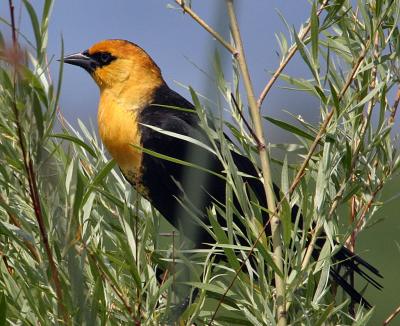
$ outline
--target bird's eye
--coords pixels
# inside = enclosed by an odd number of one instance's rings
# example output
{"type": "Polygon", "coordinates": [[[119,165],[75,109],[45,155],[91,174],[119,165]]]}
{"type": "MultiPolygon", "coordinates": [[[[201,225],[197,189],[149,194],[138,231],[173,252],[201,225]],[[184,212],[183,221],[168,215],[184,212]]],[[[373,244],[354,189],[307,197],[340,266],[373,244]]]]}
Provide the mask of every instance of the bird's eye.
{"type": "Polygon", "coordinates": [[[105,64],[110,62],[111,58],[112,57],[110,53],[106,52],[102,52],[100,56],[100,58],[101,62],[105,64]]]}
{"type": "Polygon", "coordinates": [[[93,62],[96,66],[97,67],[101,67],[105,66],[109,64],[117,58],[111,54],[112,53],[106,51],[102,52],[99,51],[91,55],[92,60],[93,58],[93,62]]]}

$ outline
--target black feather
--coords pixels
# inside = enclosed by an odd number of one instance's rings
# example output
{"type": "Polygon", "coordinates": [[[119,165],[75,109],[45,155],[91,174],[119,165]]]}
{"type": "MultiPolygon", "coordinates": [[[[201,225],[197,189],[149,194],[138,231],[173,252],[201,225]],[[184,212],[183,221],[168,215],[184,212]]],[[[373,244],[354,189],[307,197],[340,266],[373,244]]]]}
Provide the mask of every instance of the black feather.
{"type": "MultiPolygon", "coordinates": [[[[193,204],[199,211],[204,212],[215,200],[225,203],[225,181],[209,173],[158,158],[152,155],[144,153],[142,165],[142,183],[148,192],[148,199],[171,224],[181,229],[184,234],[194,242],[197,248],[204,246],[204,243],[214,243],[215,241],[207,231],[196,224],[189,216],[176,199],[183,196],[182,189],[193,204]]],[[[191,137],[206,143],[208,139],[199,126],[199,121],[196,113],[175,109],[168,106],[194,110],[193,105],[164,84],[155,92],[153,103],[142,110],[140,115],[142,147],[152,151],[198,165],[222,175],[223,167],[218,158],[208,151],[187,141],[158,132],[144,125],[149,125],[191,137]]],[[[375,287],[381,289],[381,285],[367,273],[371,273],[382,278],[378,270],[342,246],[332,258],[337,267],[333,266],[330,273],[331,278],[348,293],[352,300],[363,305],[367,308],[372,307],[355,288],[351,286],[339,273],[341,268],[354,271],[375,287]]],[[[256,176],[256,171],[251,161],[247,158],[236,153],[232,152],[233,159],[239,171],[249,175],[256,176]]],[[[263,186],[259,178],[248,178],[244,180],[257,196],[260,204],[266,206],[263,186]]],[[[313,253],[313,258],[318,259],[320,249],[325,241],[323,237],[317,241],[317,247],[313,253]]],[[[292,210],[292,218],[295,219],[299,208],[295,206],[292,210]]],[[[279,188],[274,184],[274,192],[279,198],[279,188]]],[[[208,224],[205,212],[202,218],[208,224]]],[[[265,232],[270,236],[270,229],[265,232]]],[[[235,223],[240,223],[237,219],[235,223]]]]}

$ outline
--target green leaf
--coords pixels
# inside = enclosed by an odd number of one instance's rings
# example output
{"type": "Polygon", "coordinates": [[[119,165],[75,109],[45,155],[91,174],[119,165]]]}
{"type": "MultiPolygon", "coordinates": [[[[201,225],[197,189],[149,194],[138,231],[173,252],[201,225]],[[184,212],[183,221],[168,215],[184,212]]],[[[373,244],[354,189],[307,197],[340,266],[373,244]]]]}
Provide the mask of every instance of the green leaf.
{"type": "MultiPolygon", "coordinates": [[[[209,218],[212,228],[212,230],[216,238],[217,242],[217,243],[224,244],[228,244],[229,240],[226,234],[212,213],[209,213],[209,218]]],[[[224,247],[224,251],[227,258],[231,266],[236,270],[240,267],[240,263],[239,263],[238,259],[233,250],[227,247],[224,247]]],[[[220,212],[223,214],[222,210],[220,212]]]]}
{"type": "Polygon", "coordinates": [[[86,150],[89,153],[95,158],[97,158],[97,155],[95,151],[88,145],[80,139],[70,135],[66,134],[52,134],[51,137],[67,140],[72,142],[86,150]]]}
{"type": "Polygon", "coordinates": [[[303,41],[299,39],[299,38],[296,32],[294,35],[297,47],[300,54],[304,62],[306,63],[318,84],[320,84],[319,79],[318,64],[318,60],[316,63],[309,54],[306,46],[303,42],[303,41]]]}
{"type": "Polygon", "coordinates": [[[345,170],[347,177],[349,177],[351,172],[352,153],[352,150],[348,141],[347,140],[345,141],[346,149],[343,157],[343,161],[345,169],[345,170]]]}
{"type": "Polygon", "coordinates": [[[283,194],[287,194],[289,190],[289,177],[288,164],[287,157],[285,154],[285,156],[282,167],[281,178],[281,191],[283,194]]]}
{"type": "Polygon", "coordinates": [[[155,157],[163,159],[171,162],[190,167],[209,173],[218,177],[224,180],[225,180],[225,177],[213,171],[207,169],[195,164],[166,155],[162,154],[156,152],[133,144],[129,144],[133,147],[155,157]]]}
{"type": "Polygon", "coordinates": [[[196,92],[195,92],[193,88],[189,87],[190,94],[191,94],[194,105],[197,108],[201,108],[201,104],[196,92]]]}
{"type": "Polygon", "coordinates": [[[17,238],[21,240],[29,242],[33,244],[35,243],[35,240],[31,234],[30,234],[26,231],[12,224],[0,220],[0,234],[4,234],[7,235],[12,234],[17,238]]]}
{"type": "Polygon", "coordinates": [[[84,190],[85,184],[86,184],[84,180],[85,178],[80,171],[81,170],[77,170],[76,182],[76,186],[74,194],[74,198],[73,211],[74,216],[78,216],[79,211],[81,207],[81,205],[83,201],[84,190]]]}
{"type": "Polygon", "coordinates": [[[323,154],[321,161],[319,162],[318,173],[316,183],[316,187],[314,203],[314,207],[317,213],[322,209],[324,200],[327,192],[327,189],[330,177],[330,169],[332,168],[331,163],[331,156],[332,152],[331,150],[332,144],[330,141],[326,141],[324,145],[323,154]]]}
{"type": "Polygon", "coordinates": [[[304,138],[308,139],[312,141],[316,138],[303,130],[302,130],[297,127],[283,121],[269,117],[264,117],[266,120],[277,126],[294,134],[304,138]]]}
{"type": "MultiPolygon", "coordinates": [[[[128,258],[128,263],[130,267],[131,272],[137,288],[140,289],[142,288],[142,285],[139,271],[137,265],[138,257],[136,257],[136,249],[137,245],[136,240],[131,227],[124,217],[120,217],[120,222],[122,227],[124,231],[124,237],[120,237],[120,242],[122,246],[126,248],[123,252],[130,253],[131,258],[128,258]]],[[[126,206],[123,208],[126,209],[126,206]]]]}
{"type": "MultiPolygon", "coordinates": [[[[64,61],[62,60],[60,60],[59,69],[59,76],[57,82],[56,92],[55,96],[52,110],[53,110],[53,116],[57,110],[58,106],[61,89],[63,75],[64,61]]],[[[61,41],[60,58],[63,58],[64,56],[64,42],[62,37],[61,36],[61,41]]]]}
{"type": "Polygon", "coordinates": [[[92,181],[90,185],[94,187],[100,185],[103,180],[110,172],[114,167],[116,164],[117,163],[113,160],[111,160],[105,164],[102,168],[96,175],[92,181]]]}
{"type": "Polygon", "coordinates": [[[40,52],[42,47],[42,43],[41,32],[39,21],[34,8],[33,7],[27,0],[23,0],[24,5],[27,10],[30,17],[31,22],[35,37],[36,43],[37,56],[40,57],[40,52]]]}
{"type": "Polygon", "coordinates": [[[316,1],[314,1],[312,6],[311,17],[311,35],[312,55],[314,63],[316,65],[319,61],[318,55],[319,39],[319,19],[317,13],[316,1]]]}
{"type": "Polygon", "coordinates": [[[43,115],[41,105],[39,100],[36,94],[34,93],[32,97],[32,104],[34,116],[35,116],[36,126],[38,130],[39,135],[39,139],[43,137],[44,130],[43,119],[43,115]]]}
{"type": "Polygon", "coordinates": [[[334,306],[335,305],[331,304],[326,308],[324,309],[323,313],[316,323],[315,326],[320,326],[324,325],[330,315],[331,314],[334,307],[334,306]]]}
{"type": "Polygon", "coordinates": [[[178,139],[182,139],[188,142],[196,145],[210,152],[216,156],[216,152],[210,147],[198,140],[194,138],[181,134],[170,131],[168,131],[158,127],[146,124],[141,123],[141,125],[145,126],[162,134],[164,134],[178,139]]]}
{"type": "Polygon", "coordinates": [[[334,105],[334,106],[338,112],[340,108],[339,98],[338,94],[334,86],[331,82],[329,79],[329,81],[330,89],[334,105]]]}
{"type": "Polygon", "coordinates": [[[350,200],[350,198],[354,195],[361,189],[362,189],[362,185],[359,183],[354,183],[356,184],[352,184],[351,188],[346,192],[341,201],[344,203],[345,203],[350,200]]]}
{"type": "Polygon", "coordinates": [[[350,108],[348,112],[350,112],[357,109],[357,108],[361,107],[365,104],[371,101],[381,90],[385,85],[386,81],[380,81],[372,91],[368,92],[366,96],[359,102],[355,105],[350,108]]]}
{"type": "Polygon", "coordinates": [[[328,260],[330,255],[330,245],[329,241],[325,241],[325,243],[321,250],[317,263],[314,270],[314,273],[320,270],[321,269],[322,270],[317,288],[315,292],[313,300],[314,304],[318,304],[321,299],[326,291],[327,291],[327,286],[329,278],[330,269],[330,265],[328,260]]]}
{"type": "Polygon", "coordinates": [[[353,323],[352,325],[355,326],[364,326],[369,325],[369,321],[375,312],[375,307],[374,307],[368,311],[367,312],[367,313],[358,320],[353,323]]]}

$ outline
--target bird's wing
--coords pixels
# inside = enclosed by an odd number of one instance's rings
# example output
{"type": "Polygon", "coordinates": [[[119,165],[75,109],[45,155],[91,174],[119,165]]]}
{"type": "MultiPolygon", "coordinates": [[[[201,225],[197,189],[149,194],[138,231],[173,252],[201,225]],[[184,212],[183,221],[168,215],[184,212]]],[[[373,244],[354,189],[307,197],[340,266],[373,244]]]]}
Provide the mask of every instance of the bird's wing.
{"type": "MultiPolygon", "coordinates": [[[[225,181],[214,174],[222,173],[222,165],[214,154],[205,148],[189,140],[193,140],[199,143],[207,144],[207,139],[198,125],[197,116],[193,113],[181,111],[163,106],[152,105],[141,112],[141,142],[144,149],[142,167],[142,184],[147,190],[153,206],[174,226],[183,229],[185,234],[190,233],[189,229],[197,231],[197,235],[193,235],[194,242],[198,244],[205,242],[214,242],[205,230],[194,225],[193,220],[182,207],[178,200],[188,199],[187,203],[197,208],[200,213],[199,217],[205,219],[206,208],[211,206],[212,198],[223,201],[225,200],[225,181]],[[161,129],[156,131],[154,127],[161,129]]],[[[167,101],[168,106],[175,104],[167,101]]]]}

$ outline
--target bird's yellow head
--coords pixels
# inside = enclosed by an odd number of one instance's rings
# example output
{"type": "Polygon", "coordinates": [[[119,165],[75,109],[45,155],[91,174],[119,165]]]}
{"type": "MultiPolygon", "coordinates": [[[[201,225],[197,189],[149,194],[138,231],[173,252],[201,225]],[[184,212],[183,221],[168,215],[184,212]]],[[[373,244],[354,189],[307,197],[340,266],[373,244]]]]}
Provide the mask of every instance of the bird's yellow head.
{"type": "Polygon", "coordinates": [[[164,82],[159,68],[147,53],[141,48],[135,44],[124,40],[104,40],[94,45],[85,51],[66,56],[64,62],[70,64],[80,66],[89,72],[101,90],[114,88],[126,84],[140,86],[150,85],[155,88],[164,82]]]}

